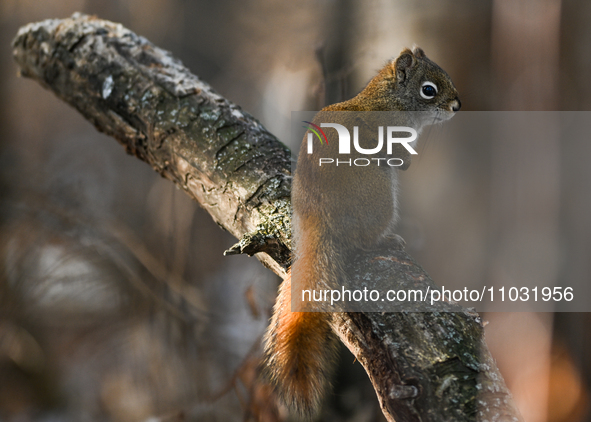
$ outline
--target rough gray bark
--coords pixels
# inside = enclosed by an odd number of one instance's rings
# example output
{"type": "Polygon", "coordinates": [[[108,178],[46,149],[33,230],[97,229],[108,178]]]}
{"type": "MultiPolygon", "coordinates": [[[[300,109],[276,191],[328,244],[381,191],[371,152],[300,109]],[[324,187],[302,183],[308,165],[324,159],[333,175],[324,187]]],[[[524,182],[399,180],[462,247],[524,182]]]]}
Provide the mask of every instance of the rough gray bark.
{"type": "MultiPolygon", "coordinates": [[[[263,263],[283,277],[289,262],[291,229],[290,220],[290,152],[255,119],[216,93],[169,54],[119,25],[76,13],[69,19],[45,21],[21,27],[14,42],[14,55],[23,75],[35,79],[78,110],[101,131],[116,138],[128,151],[147,163],[186,192],[207,210],[218,224],[242,240],[229,253],[256,253],[263,263]]],[[[476,314],[458,307],[456,312],[400,313],[334,313],[332,328],[365,368],[374,386],[387,421],[522,421],[484,340],[482,322],[476,314]]],[[[393,287],[406,283],[423,288],[435,285],[421,267],[401,248],[380,257],[369,253],[357,262],[362,273],[377,275],[378,261],[380,277],[390,277],[393,287]]]]}

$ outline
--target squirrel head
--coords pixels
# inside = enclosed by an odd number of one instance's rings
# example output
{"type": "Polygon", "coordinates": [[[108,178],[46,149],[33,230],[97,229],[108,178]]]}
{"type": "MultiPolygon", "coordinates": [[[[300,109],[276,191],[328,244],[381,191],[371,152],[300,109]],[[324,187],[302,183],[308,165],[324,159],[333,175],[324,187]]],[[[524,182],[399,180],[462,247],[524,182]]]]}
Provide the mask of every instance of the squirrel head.
{"type": "Polygon", "coordinates": [[[390,61],[370,83],[367,87],[368,92],[362,93],[373,98],[378,98],[382,100],[379,109],[397,111],[427,111],[434,119],[433,123],[449,119],[459,110],[461,105],[457,91],[449,75],[441,68],[427,57],[422,49],[416,47],[412,50],[404,49],[397,58],[390,61]]]}

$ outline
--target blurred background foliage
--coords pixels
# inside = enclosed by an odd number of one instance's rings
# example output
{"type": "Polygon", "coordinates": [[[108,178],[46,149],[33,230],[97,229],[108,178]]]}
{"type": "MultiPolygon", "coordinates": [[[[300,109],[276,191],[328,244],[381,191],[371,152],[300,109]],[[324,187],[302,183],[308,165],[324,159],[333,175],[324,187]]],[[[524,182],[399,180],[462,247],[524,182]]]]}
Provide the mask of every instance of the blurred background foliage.
{"type": "MultiPolygon", "coordinates": [[[[44,19],[68,17],[76,10],[119,22],[180,58],[191,70],[225,96],[255,116],[287,144],[291,110],[314,110],[355,95],[388,58],[395,57],[403,47],[419,45],[454,78],[464,110],[589,110],[591,106],[591,4],[585,0],[304,0],[296,2],[263,0],[0,0],[0,405],[0,421],[277,421],[289,418],[258,373],[260,342],[279,281],[252,258],[221,256],[235,240],[218,228],[204,211],[140,161],[126,155],[115,141],[102,135],[72,109],[32,81],[17,77],[9,46],[20,25],[44,19]]],[[[447,280],[517,280],[538,276],[541,281],[591,280],[591,143],[547,137],[543,142],[511,148],[484,135],[468,139],[449,139],[444,127],[429,131],[410,170],[403,175],[401,232],[411,252],[441,285],[447,280]]],[[[582,313],[540,314],[488,314],[487,340],[527,422],[591,421],[588,390],[591,377],[591,317],[582,313]]],[[[335,378],[335,393],[328,397],[318,421],[383,421],[375,395],[360,365],[344,351],[335,378]]]]}

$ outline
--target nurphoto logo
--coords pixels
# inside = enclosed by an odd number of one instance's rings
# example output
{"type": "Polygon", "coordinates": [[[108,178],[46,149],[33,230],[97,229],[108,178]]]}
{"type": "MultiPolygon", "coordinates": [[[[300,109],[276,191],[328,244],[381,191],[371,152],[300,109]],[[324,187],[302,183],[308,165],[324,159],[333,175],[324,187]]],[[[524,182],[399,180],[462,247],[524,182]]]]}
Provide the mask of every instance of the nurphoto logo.
{"type": "MultiPolygon", "coordinates": [[[[352,160],[350,159],[342,160],[336,157],[327,157],[319,158],[319,166],[330,164],[343,165],[368,166],[373,162],[379,166],[382,162],[390,166],[397,167],[403,165],[403,159],[395,157],[387,157],[392,155],[395,144],[400,144],[407,150],[409,154],[416,155],[417,153],[411,145],[417,139],[418,135],[416,130],[410,127],[404,126],[387,126],[385,130],[386,136],[384,141],[384,126],[377,127],[377,145],[372,148],[365,148],[361,146],[359,136],[359,126],[353,126],[353,147],[358,154],[369,155],[378,155],[378,157],[364,158],[366,157],[359,157],[352,160]],[[386,146],[386,152],[387,156],[383,156],[384,143],[386,146]],[[399,136],[407,133],[409,136],[399,136]]],[[[338,155],[344,155],[351,154],[351,138],[350,131],[343,125],[336,123],[320,123],[320,126],[309,121],[303,121],[308,126],[304,126],[307,130],[307,154],[314,154],[314,138],[317,138],[321,145],[329,145],[328,137],[322,128],[331,128],[336,130],[338,137],[338,155]]],[[[333,147],[330,151],[334,151],[333,147]]]]}

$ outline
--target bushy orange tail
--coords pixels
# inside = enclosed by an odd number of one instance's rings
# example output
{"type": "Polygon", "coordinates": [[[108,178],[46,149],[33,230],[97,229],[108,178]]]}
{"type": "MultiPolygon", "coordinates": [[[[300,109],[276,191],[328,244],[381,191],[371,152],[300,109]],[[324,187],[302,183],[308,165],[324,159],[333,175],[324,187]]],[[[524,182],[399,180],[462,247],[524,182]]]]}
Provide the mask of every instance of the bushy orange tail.
{"type": "Polygon", "coordinates": [[[267,368],[281,398],[289,408],[301,414],[312,415],[317,409],[327,385],[335,354],[336,346],[335,338],[328,323],[329,314],[316,312],[291,312],[291,273],[281,284],[271,321],[265,336],[265,355],[267,368]]]}

